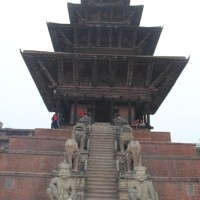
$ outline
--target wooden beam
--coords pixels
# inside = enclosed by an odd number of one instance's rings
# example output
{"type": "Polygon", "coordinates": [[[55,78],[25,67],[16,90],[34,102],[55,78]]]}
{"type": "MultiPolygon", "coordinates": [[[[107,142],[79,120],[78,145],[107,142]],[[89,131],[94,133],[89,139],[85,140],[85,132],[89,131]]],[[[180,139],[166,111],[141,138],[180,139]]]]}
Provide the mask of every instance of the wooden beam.
{"type": "Polygon", "coordinates": [[[75,13],[80,17],[81,21],[82,22],[86,21],[85,20],[78,10],[76,9],[75,8],[75,13]]]}
{"type": "Polygon", "coordinates": [[[66,35],[60,30],[58,32],[61,37],[61,38],[63,42],[66,46],[72,46],[73,44],[72,43],[66,35]]]}
{"type": "Polygon", "coordinates": [[[49,73],[41,59],[37,59],[37,62],[40,67],[42,73],[52,85],[53,86],[57,86],[57,84],[52,77],[50,73],[49,73]]]}
{"type": "Polygon", "coordinates": [[[151,83],[150,87],[155,87],[156,88],[159,83],[166,78],[168,72],[169,72],[171,64],[167,64],[169,65],[167,66],[165,71],[160,74],[153,82],[154,83],[151,83]]]}
{"type": "Polygon", "coordinates": [[[143,43],[144,45],[144,43],[148,38],[150,35],[150,33],[147,33],[146,35],[140,42],[137,46],[138,47],[142,46],[143,43]]]}
{"type": "Polygon", "coordinates": [[[134,11],[124,20],[129,21],[130,21],[130,18],[131,20],[134,16],[136,12],[134,11]]]}

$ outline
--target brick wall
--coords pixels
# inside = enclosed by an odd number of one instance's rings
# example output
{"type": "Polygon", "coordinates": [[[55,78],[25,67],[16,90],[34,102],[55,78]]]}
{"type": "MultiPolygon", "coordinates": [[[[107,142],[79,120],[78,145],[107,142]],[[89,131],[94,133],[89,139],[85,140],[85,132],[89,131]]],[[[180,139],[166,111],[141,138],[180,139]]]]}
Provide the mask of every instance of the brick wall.
{"type": "Polygon", "coordinates": [[[170,132],[152,132],[150,131],[134,130],[134,136],[135,140],[137,140],[141,142],[144,141],[159,142],[171,142],[171,137],[170,132]]]}
{"type": "Polygon", "coordinates": [[[54,153],[34,152],[25,152],[27,151],[22,152],[18,151],[16,152],[12,152],[8,151],[10,152],[0,152],[0,161],[1,159],[0,166],[0,171],[5,171],[24,172],[31,172],[44,173],[48,173],[53,172],[51,171],[56,168],[59,163],[63,162],[64,158],[63,153],[54,153]]]}
{"type": "Polygon", "coordinates": [[[46,138],[42,137],[12,137],[10,138],[9,147],[10,150],[21,150],[40,151],[56,151],[63,152],[64,150],[64,145],[67,139],[71,138],[71,134],[69,134],[67,138],[66,136],[66,139],[46,138]]]}
{"type": "Polygon", "coordinates": [[[38,137],[51,138],[55,138],[66,139],[70,137],[68,136],[71,136],[72,127],[68,127],[70,128],[62,129],[35,129],[35,136],[38,137]]]}
{"type": "Polygon", "coordinates": [[[170,155],[183,156],[187,155],[188,156],[195,156],[196,154],[195,144],[191,144],[177,143],[170,143],[152,142],[141,142],[141,147],[143,156],[144,155],[170,155]]]}
{"type": "Polygon", "coordinates": [[[161,177],[200,177],[200,172],[199,168],[200,164],[200,157],[191,157],[183,156],[185,157],[171,156],[143,156],[142,158],[142,162],[143,166],[147,167],[147,170],[151,175],[161,177]]]}

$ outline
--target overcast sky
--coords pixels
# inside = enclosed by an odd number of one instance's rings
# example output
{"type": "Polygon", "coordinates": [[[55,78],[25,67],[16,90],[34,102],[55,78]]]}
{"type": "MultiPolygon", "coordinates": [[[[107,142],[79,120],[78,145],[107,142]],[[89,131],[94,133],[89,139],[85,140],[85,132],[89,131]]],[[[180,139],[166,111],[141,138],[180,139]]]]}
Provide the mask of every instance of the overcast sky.
{"type": "MultiPolygon", "coordinates": [[[[46,22],[69,23],[67,5],[67,0],[6,0],[0,2],[0,22],[1,27],[0,36],[0,89],[1,93],[0,100],[0,121],[4,122],[4,127],[11,128],[49,128],[51,115],[47,110],[31,76],[20,54],[20,49],[25,50],[32,50],[53,51],[52,45],[47,28],[46,22]]],[[[162,26],[164,27],[154,55],[159,56],[181,56],[190,57],[190,60],[173,88],[155,115],[151,117],[151,125],[154,126],[154,131],[162,131],[171,132],[172,142],[197,143],[200,138],[200,129],[198,125],[200,122],[200,108],[199,104],[200,100],[200,68],[199,57],[200,35],[199,22],[200,16],[198,0],[184,0],[132,0],[130,4],[137,5],[144,5],[144,9],[140,26],[162,26]]],[[[79,3],[79,1],[71,1],[71,3],[79,3]]]]}

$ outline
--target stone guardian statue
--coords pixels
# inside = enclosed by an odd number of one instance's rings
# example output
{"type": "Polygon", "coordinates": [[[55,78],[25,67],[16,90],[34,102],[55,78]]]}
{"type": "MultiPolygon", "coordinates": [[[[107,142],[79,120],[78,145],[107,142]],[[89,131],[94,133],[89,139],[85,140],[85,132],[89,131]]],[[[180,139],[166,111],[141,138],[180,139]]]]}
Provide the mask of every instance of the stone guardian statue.
{"type": "Polygon", "coordinates": [[[154,190],[154,185],[153,187],[152,181],[148,180],[147,179],[146,167],[140,166],[141,167],[137,167],[134,175],[134,180],[129,181],[128,186],[128,194],[129,200],[159,200],[157,194],[154,190]]]}
{"type": "Polygon", "coordinates": [[[59,176],[52,179],[46,191],[49,200],[77,200],[76,196],[76,188],[75,181],[72,177],[71,179],[71,175],[70,171],[71,165],[68,164],[64,162],[63,162],[58,166],[59,168],[59,176]]]}

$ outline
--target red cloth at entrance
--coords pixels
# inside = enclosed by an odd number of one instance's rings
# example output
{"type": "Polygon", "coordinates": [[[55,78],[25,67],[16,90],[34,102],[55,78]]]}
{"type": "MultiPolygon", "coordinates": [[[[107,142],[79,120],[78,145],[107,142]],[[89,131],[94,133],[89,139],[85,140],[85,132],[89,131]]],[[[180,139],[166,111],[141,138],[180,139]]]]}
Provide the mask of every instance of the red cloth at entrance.
{"type": "Polygon", "coordinates": [[[80,111],[79,116],[82,117],[87,114],[83,111],[80,111]]]}

